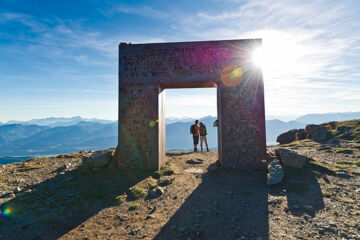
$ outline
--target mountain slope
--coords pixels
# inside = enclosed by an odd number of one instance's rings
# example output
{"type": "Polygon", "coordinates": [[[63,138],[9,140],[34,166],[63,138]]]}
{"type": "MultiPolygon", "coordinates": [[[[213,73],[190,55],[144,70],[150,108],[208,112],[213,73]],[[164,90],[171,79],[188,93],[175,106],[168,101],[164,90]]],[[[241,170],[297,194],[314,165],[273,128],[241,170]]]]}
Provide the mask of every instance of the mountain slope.
{"type": "Polygon", "coordinates": [[[10,121],[5,124],[11,124],[15,123],[23,125],[30,125],[49,126],[53,127],[60,126],[69,126],[77,124],[80,122],[84,121],[89,122],[94,122],[101,123],[105,124],[114,122],[115,121],[108,120],[94,119],[96,118],[89,119],[83,118],[79,116],[74,116],[76,117],[66,118],[61,118],[53,117],[41,119],[33,119],[29,121],[10,121]]]}
{"type": "Polygon", "coordinates": [[[14,156],[25,155],[29,156],[36,155],[41,155],[56,154],[72,152],[83,150],[98,149],[113,147],[115,147],[117,143],[117,122],[108,124],[105,124],[93,122],[81,122],[72,126],[66,126],[50,128],[46,127],[44,130],[23,138],[16,139],[10,142],[0,144],[0,156],[14,156]]]}
{"type": "Polygon", "coordinates": [[[342,121],[356,119],[360,119],[360,112],[344,112],[342,113],[335,113],[315,114],[308,114],[298,118],[295,121],[304,123],[309,124],[319,124],[328,122],[333,121],[342,121]]]}
{"type": "Polygon", "coordinates": [[[20,124],[10,124],[6,125],[1,125],[0,128],[0,144],[2,143],[6,143],[11,142],[18,139],[25,138],[29,136],[33,135],[47,129],[49,129],[49,127],[42,126],[32,125],[25,126],[20,124]]]}

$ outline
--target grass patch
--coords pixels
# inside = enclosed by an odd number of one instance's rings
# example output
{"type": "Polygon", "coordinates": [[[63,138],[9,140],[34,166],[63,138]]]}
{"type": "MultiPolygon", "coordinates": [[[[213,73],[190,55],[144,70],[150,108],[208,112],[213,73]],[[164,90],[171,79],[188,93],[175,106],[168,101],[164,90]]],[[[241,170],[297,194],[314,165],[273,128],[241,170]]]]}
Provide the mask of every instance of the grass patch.
{"type": "Polygon", "coordinates": [[[290,147],[291,146],[296,146],[301,147],[299,146],[305,147],[309,147],[314,146],[314,141],[313,141],[309,139],[305,139],[301,140],[296,140],[290,143],[286,144],[285,144],[280,145],[285,147],[288,146],[290,147]]]}
{"type": "Polygon", "coordinates": [[[322,193],[323,197],[329,198],[333,195],[329,192],[324,192],[322,193]]]}
{"type": "Polygon", "coordinates": [[[337,168],[338,167],[333,167],[324,163],[313,161],[310,160],[309,163],[310,166],[315,168],[319,170],[321,173],[321,171],[330,172],[332,174],[334,174],[341,169],[337,168]]]}
{"type": "Polygon", "coordinates": [[[154,184],[149,184],[149,188],[152,189],[156,188],[156,187],[160,185],[157,183],[152,183],[154,184]]]}
{"type": "Polygon", "coordinates": [[[293,192],[301,196],[305,195],[305,194],[308,190],[308,185],[305,183],[299,182],[288,182],[286,186],[286,190],[289,192],[293,192]]]}
{"type": "Polygon", "coordinates": [[[354,200],[346,198],[334,197],[333,199],[340,202],[349,204],[353,204],[356,202],[354,200]]]}
{"type": "MultiPolygon", "coordinates": [[[[356,161],[354,164],[358,167],[360,167],[360,161],[356,161]]],[[[358,158],[360,157],[359,155],[358,158]]]]}
{"type": "Polygon", "coordinates": [[[139,204],[133,203],[135,204],[131,204],[129,208],[129,210],[135,210],[139,208],[139,204]]]}
{"type": "Polygon", "coordinates": [[[343,160],[339,160],[341,161],[336,161],[336,164],[345,164],[352,165],[353,163],[354,162],[343,160]]]}
{"type": "Polygon", "coordinates": [[[352,149],[342,148],[336,148],[336,153],[351,154],[353,153],[353,150],[352,149]]]}
{"type": "Polygon", "coordinates": [[[344,164],[336,164],[336,168],[343,169],[344,170],[345,169],[349,169],[351,166],[344,164]]]}
{"type": "Polygon", "coordinates": [[[127,197],[127,195],[125,194],[121,194],[123,195],[120,195],[115,198],[118,203],[119,204],[120,204],[124,203],[127,197]]]}
{"type": "Polygon", "coordinates": [[[275,201],[278,203],[282,203],[283,202],[283,198],[282,197],[279,197],[275,198],[275,201]]]}
{"type": "Polygon", "coordinates": [[[353,143],[352,146],[354,148],[360,149],[360,143],[353,143]]]}
{"type": "Polygon", "coordinates": [[[43,168],[43,166],[35,164],[29,164],[23,163],[19,168],[18,170],[19,172],[23,172],[30,171],[43,168]]]}
{"type": "Polygon", "coordinates": [[[145,192],[144,189],[138,188],[131,188],[128,195],[129,200],[135,200],[145,196],[145,192]]]}

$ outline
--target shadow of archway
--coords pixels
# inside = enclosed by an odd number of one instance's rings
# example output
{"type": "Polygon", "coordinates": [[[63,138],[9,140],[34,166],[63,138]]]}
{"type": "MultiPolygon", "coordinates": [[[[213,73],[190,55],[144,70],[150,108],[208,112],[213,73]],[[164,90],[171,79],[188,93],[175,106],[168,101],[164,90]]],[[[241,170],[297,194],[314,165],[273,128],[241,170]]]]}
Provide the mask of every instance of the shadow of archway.
{"type": "Polygon", "coordinates": [[[270,187],[270,195],[281,195],[286,196],[287,200],[287,207],[286,211],[290,212],[293,216],[301,216],[306,215],[314,217],[318,211],[324,208],[325,204],[324,205],[323,195],[316,174],[321,175],[321,173],[316,171],[312,166],[309,165],[303,168],[297,168],[285,167],[285,176],[281,184],[270,187]]]}
{"type": "Polygon", "coordinates": [[[2,204],[2,209],[10,209],[8,216],[1,216],[0,221],[1,238],[6,239],[57,239],[99,212],[103,209],[117,204],[115,197],[125,192],[134,185],[149,176],[153,172],[147,171],[113,171],[109,170],[93,171],[80,167],[72,171],[57,175],[53,178],[44,181],[38,184],[28,187],[32,191],[18,194],[17,196],[9,201],[2,204]]]}
{"type": "Polygon", "coordinates": [[[244,237],[248,239],[259,237],[265,239],[269,239],[269,231],[268,192],[268,188],[264,180],[266,174],[262,171],[257,171],[247,172],[243,171],[213,170],[202,175],[202,182],[191,194],[165,225],[154,239],[160,240],[165,239],[234,239],[244,237]]]}

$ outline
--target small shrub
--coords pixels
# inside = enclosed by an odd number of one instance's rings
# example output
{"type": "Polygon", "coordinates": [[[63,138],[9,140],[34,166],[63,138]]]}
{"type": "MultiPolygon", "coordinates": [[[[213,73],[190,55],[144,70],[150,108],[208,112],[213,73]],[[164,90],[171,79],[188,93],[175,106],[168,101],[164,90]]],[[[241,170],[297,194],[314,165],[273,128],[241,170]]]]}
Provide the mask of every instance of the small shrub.
{"type": "Polygon", "coordinates": [[[152,176],[154,177],[152,178],[158,179],[162,177],[163,176],[168,176],[173,174],[173,170],[171,169],[160,169],[162,170],[155,171],[152,176]]]}
{"type": "Polygon", "coordinates": [[[131,188],[129,193],[128,198],[131,200],[135,200],[145,196],[145,192],[144,189],[138,188],[131,188]]]}
{"type": "Polygon", "coordinates": [[[360,167],[360,161],[356,161],[354,164],[359,167],[360,167]]]}
{"type": "Polygon", "coordinates": [[[140,206],[138,204],[134,203],[135,204],[131,204],[129,208],[129,210],[134,210],[138,208],[140,206]]]}
{"type": "Polygon", "coordinates": [[[278,197],[274,200],[278,203],[282,203],[283,202],[283,198],[282,197],[278,197]]]}
{"type": "Polygon", "coordinates": [[[329,198],[333,195],[329,192],[324,192],[322,193],[323,197],[329,198]]]}
{"type": "Polygon", "coordinates": [[[121,204],[125,202],[127,195],[125,194],[121,194],[123,195],[120,195],[115,198],[119,204],[121,204]]]}
{"type": "Polygon", "coordinates": [[[151,189],[155,188],[160,184],[156,183],[152,183],[154,184],[150,184],[149,187],[151,189]]]}

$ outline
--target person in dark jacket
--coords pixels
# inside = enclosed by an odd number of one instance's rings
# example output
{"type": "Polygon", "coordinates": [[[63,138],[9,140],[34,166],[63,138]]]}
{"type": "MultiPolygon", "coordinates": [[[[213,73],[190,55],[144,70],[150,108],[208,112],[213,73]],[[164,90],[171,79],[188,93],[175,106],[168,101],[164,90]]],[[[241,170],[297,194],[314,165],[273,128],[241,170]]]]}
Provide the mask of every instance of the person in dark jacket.
{"type": "Polygon", "coordinates": [[[200,131],[200,141],[201,151],[203,151],[203,143],[204,141],[207,149],[208,152],[209,150],[207,140],[207,136],[206,138],[207,132],[206,127],[204,123],[200,122],[199,133],[200,131]]]}
{"type": "Polygon", "coordinates": [[[193,136],[194,149],[194,153],[195,152],[199,151],[197,150],[197,146],[199,141],[199,127],[198,125],[199,121],[197,120],[195,120],[195,124],[191,126],[190,131],[190,132],[193,136]]]}

